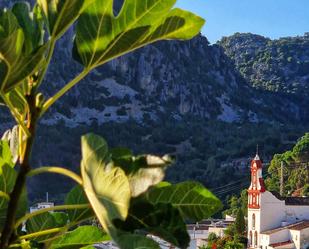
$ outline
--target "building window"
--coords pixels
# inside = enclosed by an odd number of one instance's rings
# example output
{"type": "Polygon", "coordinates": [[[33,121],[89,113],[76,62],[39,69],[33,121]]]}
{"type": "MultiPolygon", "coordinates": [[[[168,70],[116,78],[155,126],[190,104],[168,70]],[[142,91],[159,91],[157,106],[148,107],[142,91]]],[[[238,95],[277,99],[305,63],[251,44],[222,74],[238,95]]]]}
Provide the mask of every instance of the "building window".
{"type": "Polygon", "coordinates": [[[252,216],[252,229],[255,230],[255,226],[256,218],[254,213],[252,216]]]}
{"type": "Polygon", "coordinates": [[[258,242],[257,239],[258,241],[257,231],[255,231],[254,241],[254,245],[257,246],[258,242]]]}
{"type": "Polygon", "coordinates": [[[249,238],[249,244],[253,246],[252,232],[253,231],[250,231],[249,238]]]}

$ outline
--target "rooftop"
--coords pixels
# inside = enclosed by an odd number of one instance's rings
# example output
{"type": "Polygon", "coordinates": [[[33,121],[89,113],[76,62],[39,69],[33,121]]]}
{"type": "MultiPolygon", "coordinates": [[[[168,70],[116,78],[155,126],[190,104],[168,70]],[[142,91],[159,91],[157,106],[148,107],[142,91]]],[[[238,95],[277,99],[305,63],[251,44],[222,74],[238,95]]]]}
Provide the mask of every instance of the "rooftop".
{"type": "Polygon", "coordinates": [[[292,244],[293,242],[289,240],[289,241],[282,242],[270,244],[269,246],[274,247],[272,248],[280,247],[286,245],[292,244]]]}
{"type": "Polygon", "coordinates": [[[309,221],[304,221],[304,222],[300,224],[296,224],[288,229],[292,230],[297,230],[299,231],[305,229],[305,228],[309,228],[309,221]]]}
{"type": "Polygon", "coordinates": [[[309,197],[284,197],[280,196],[280,194],[276,192],[271,192],[276,198],[282,201],[285,201],[285,204],[288,205],[295,206],[293,205],[300,206],[309,206],[309,197]]]}
{"type": "Polygon", "coordinates": [[[279,232],[280,231],[287,229],[296,230],[301,230],[305,228],[309,227],[309,221],[305,220],[306,221],[302,221],[295,223],[284,226],[269,230],[261,232],[261,234],[265,234],[268,235],[279,232]]]}

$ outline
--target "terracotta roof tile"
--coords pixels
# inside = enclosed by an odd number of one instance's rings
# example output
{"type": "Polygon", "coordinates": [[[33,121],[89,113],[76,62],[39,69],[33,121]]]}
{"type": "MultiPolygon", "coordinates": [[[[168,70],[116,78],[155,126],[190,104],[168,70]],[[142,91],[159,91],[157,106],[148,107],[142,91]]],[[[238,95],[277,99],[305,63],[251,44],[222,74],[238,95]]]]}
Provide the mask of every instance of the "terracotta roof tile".
{"type": "Polygon", "coordinates": [[[269,246],[273,247],[274,248],[286,245],[292,244],[293,242],[289,240],[289,241],[282,242],[270,244],[269,246]]]}
{"type": "Polygon", "coordinates": [[[309,228],[309,221],[304,221],[304,222],[300,224],[296,224],[288,229],[292,230],[297,230],[299,231],[305,229],[305,228],[309,228]]]}

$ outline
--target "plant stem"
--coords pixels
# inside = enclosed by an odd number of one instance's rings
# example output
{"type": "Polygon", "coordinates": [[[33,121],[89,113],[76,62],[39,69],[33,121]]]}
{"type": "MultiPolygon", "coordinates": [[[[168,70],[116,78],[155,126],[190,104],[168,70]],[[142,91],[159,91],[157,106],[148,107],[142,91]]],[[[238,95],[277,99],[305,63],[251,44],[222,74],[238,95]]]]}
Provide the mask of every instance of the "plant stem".
{"type": "Polygon", "coordinates": [[[68,83],[61,89],[52,97],[47,100],[43,106],[42,110],[41,111],[40,116],[42,116],[49,108],[52,105],[60,98],[66,93],[74,86],[79,82],[89,73],[90,69],[86,68],[83,71],[72,80],[68,83]]]}
{"type": "Polygon", "coordinates": [[[27,175],[31,169],[30,160],[32,147],[34,140],[37,120],[39,111],[36,107],[35,102],[35,94],[31,94],[26,96],[28,103],[29,107],[29,111],[27,117],[27,127],[30,134],[26,139],[25,144],[25,154],[21,157],[20,164],[20,168],[13,190],[10,194],[10,200],[8,205],[5,224],[1,234],[1,238],[0,247],[2,249],[7,248],[11,240],[15,238],[15,232],[14,228],[16,217],[17,210],[19,202],[21,195],[26,183],[26,179],[27,175]]]}
{"type": "Polygon", "coordinates": [[[55,48],[56,42],[57,41],[53,38],[51,38],[49,42],[50,42],[50,44],[48,52],[46,59],[46,63],[44,67],[42,72],[41,72],[37,81],[36,88],[38,88],[41,84],[42,83],[47,71],[49,65],[55,48]]]}
{"type": "Polygon", "coordinates": [[[40,236],[47,235],[52,233],[56,233],[60,232],[65,228],[53,228],[51,229],[45,230],[29,234],[28,234],[21,236],[20,237],[21,241],[23,239],[27,239],[40,236]]]}
{"type": "Polygon", "coordinates": [[[83,183],[81,177],[75,173],[71,171],[64,168],[58,167],[39,167],[41,168],[34,169],[29,172],[28,176],[33,176],[44,173],[52,173],[61,174],[66,176],[72,179],[80,185],[84,184],[83,183]]]}
{"type": "Polygon", "coordinates": [[[29,213],[24,216],[17,221],[15,225],[16,230],[24,221],[25,221],[33,217],[41,214],[46,212],[63,210],[80,209],[84,209],[92,207],[89,205],[91,204],[77,204],[73,205],[61,205],[48,208],[41,209],[36,211],[32,213],[29,213]]]}

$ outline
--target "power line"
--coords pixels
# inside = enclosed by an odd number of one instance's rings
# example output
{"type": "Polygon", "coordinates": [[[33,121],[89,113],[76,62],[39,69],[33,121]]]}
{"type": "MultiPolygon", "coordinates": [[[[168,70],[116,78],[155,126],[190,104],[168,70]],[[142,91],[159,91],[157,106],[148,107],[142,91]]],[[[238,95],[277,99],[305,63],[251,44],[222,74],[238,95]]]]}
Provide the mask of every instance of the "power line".
{"type": "MultiPolygon", "coordinates": [[[[213,189],[212,192],[216,195],[222,195],[226,193],[233,192],[236,190],[240,190],[243,189],[245,184],[249,185],[250,183],[250,179],[246,179],[244,180],[239,180],[239,181],[224,185],[225,186],[218,187],[221,189],[218,191],[214,191],[217,189],[213,189]],[[240,183],[239,185],[237,184],[240,183]],[[236,184],[238,185],[235,185],[236,184]],[[234,185],[236,186],[233,186],[234,185]]],[[[267,173],[263,176],[266,177],[267,177],[271,174],[267,173]]]]}

